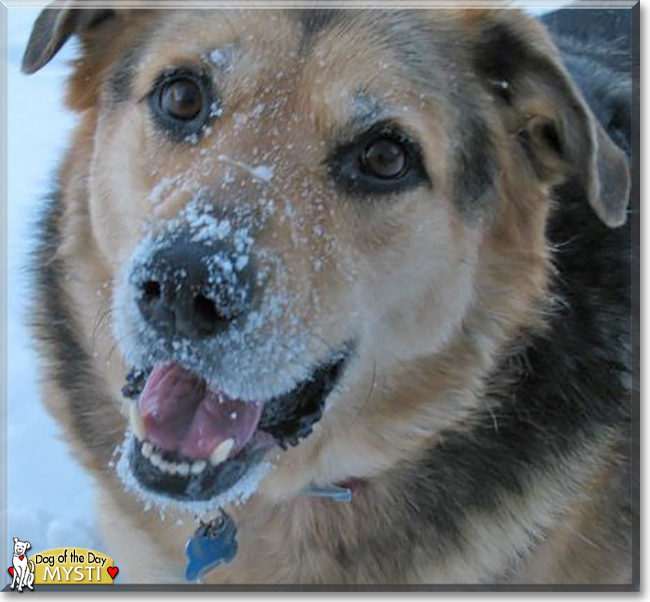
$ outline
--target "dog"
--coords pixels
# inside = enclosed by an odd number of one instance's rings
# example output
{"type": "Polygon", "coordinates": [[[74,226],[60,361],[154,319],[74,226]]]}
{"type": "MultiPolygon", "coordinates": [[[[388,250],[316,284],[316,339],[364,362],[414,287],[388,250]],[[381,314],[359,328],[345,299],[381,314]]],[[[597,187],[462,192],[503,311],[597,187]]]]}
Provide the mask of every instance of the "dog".
{"type": "Polygon", "coordinates": [[[36,299],[32,307],[34,330],[44,362],[46,404],[62,425],[78,461],[96,478],[102,535],[133,583],[184,583],[188,551],[200,543],[197,519],[211,530],[225,520],[232,535],[227,559],[211,555],[202,583],[321,587],[487,584],[615,584],[633,588],[632,369],[630,194],[631,73],[611,58],[611,48],[625,47],[620,59],[629,65],[630,35],[614,11],[561,11],[545,19],[551,29],[517,10],[161,10],[67,6],[47,7],[37,19],[24,56],[23,71],[36,73],[74,36],[82,42],[67,85],[67,105],[80,119],[43,216],[34,264],[36,299]],[[602,25],[595,43],[589,32],[594,18],[602,25]]]}
{"type": "Polygon", "coordinates": [[[22,593],[24,585],[33,591],[34,571],[34,565],[33,561],[27,559],[26,555],[26,551],[31,548],[30,542],[22,542],[16,537],[14,537],[14,549],[12,561],[13,571],[13,579],[10,588],[14,589],[17,583],[18,586],[17,591],[22,593]]]}

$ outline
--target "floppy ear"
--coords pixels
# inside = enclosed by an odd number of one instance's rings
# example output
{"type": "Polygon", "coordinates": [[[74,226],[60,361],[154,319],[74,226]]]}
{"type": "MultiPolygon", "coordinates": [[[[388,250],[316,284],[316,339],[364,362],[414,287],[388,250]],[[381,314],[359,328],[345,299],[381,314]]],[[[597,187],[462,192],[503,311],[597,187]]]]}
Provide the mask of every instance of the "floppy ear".
{"type": "Polygon", "coordinates": [[[35,22],[22,60],[22,71],[27,74],[35,73],[50,61],[72,35],[81,33],[92,29],[105,20],[114,16],[114,10],[106,8],[70,8],[70,0],[63,1],[57,0],[42,11],[35,22]]]}
{"type": "Polygon", "coordinates": [[[480,11],[482,19],[475,13],[470,17],[476,36],[472,50],[475,67],[487,88],[493,96],[509,132],[516,137],[541,183],[549,188],[569,180],[576,183],[600,219],[611,228],[625,224],[630,191],[629,165],[625,153],[614,144],[597,121],[560,60],[558,52],[541,24],[515,10],[480,11]]]}
{"type": "Polygon", "coordinates": [[[17,537],[14,537],[13,539],[15,544],[16,543],[19,541],[17,537]]]}
{"type": "Polygon", "coordinates": [[[30,542],[26,541],[25,543],[26,545],[25,550],[30,549],[31,547],[31,546],[30,542]]]}

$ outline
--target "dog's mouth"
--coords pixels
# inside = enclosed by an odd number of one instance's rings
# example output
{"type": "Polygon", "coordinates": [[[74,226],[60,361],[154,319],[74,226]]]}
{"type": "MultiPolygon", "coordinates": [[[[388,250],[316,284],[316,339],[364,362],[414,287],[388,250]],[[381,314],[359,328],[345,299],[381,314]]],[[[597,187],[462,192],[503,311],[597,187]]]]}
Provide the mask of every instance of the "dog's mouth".
{"type": "Polygon", "coordinates": [[[310,376],[286,394],[265,401],[243,401],[228,397],[223,391],[209,385],[206,380],[176,363],[161,364],[148,371],[132,371],[122,392],[135,400],[131,408],[131,426],[134,436],[128,450],[130,471],[141,487],[154,493],[180,501],[191,502],[208,501],[230,490],[260,464],[270,449],[276,444],[284,449],[297,444],[311,433],[314,425],[322,417],[325,401],[341,377],[349,354],[343,352],[315,369],[310,376]]]}

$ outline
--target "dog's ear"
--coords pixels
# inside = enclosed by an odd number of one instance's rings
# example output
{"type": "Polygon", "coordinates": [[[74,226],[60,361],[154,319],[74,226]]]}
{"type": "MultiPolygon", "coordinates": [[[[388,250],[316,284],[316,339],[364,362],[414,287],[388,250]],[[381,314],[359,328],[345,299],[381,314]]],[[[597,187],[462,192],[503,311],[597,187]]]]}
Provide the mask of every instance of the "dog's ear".
{"type": "Polygon", "coordinates": [[[516,137],[541,183],[549,188],[569,180],[577,185],[601,220],[610,227],[621,226],[626,220],[630,189],[629,165],[625,153],[614,144],[596,120],[562,63],[557,50],[541,24],[515,10],[473,10],[466,13],[469,29],[473,33],[472,58],[476,70],[484,85],[493,96],[510,134],[516,137]]]}
{"type": "Polygon", "coordinates": [[[27,74],[35,73],[50,61],[72,35],[90,31],[105,21],[115,16],[115,11],[109,8],[71,8],[70,0],[61,1],[57,0],[44,9],[35,21],[22,61],[22,71],[27,74]]]}
{"type": "Polygon", "coordinates": [[[25,550],[30,549],[31,549],[31,545],[30,542],[26,541],[25,543],[26,545],[25,550]]]}
{"type": "Polygon", "coordinates": [[[14,542],[15,543],[19,542],[18,538],[16,537],[13,538],[14,542]]]}

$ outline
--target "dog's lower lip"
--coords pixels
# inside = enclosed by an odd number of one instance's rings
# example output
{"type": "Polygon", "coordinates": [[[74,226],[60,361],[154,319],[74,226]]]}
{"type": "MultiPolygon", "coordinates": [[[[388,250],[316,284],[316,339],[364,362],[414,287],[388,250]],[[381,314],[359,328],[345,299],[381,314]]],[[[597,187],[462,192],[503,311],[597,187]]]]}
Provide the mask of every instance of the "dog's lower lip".
{"type": "MultiPolygon", "coordinates": [[[[147,444],[133,437],[129,460],[131,471],[141,485],[147,489],[175,500],[187,502],[206,501],[214,498],[227,491],[243,478],[249,471],[261,462],[271,446],[268,440],[259,439],[252,441],[235,457],[216,466],[203,462],[207,466],[195,471],[190,470],[185,474],[171,474],[154,465],[143,453],[143,447],[147,444]]],[[[159,454],[168,462],[176,461],[173,457],[167,456],[160,449],[159,454]]]]}

